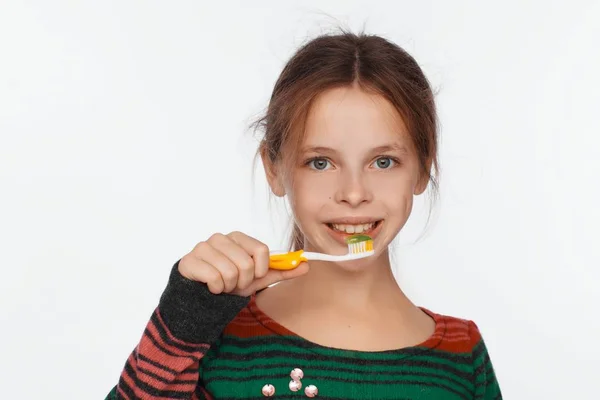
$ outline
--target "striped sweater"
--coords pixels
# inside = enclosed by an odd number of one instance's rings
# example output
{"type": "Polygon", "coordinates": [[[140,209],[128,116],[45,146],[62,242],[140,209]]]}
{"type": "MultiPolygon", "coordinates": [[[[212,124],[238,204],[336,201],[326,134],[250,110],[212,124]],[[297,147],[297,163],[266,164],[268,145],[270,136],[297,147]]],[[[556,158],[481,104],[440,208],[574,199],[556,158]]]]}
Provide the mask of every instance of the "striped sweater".
{"type": "Polygon", "coordinates": [[[305,340],[272,320],[257,307],[253,296],[247,298],[226,294],[212,295],[204,284],[187,280],[179,274],[175,263],[167,286],[137,346],[127,360],[118,383],[105,399],[263,399],[263,386],[270,384],[275,388],[274,399],[308,398],[303,389],[312,384],[318,389],[317,398],[334,400],[367,399],[503,399],[483,338],[474,322],[437,314],[422,308],[435,322],[435,332],[426,341],[416,346],[390,351],[364,352],[325,347],[305,340]],[[290,371],[299,367],[304,374],[301,391],[290,390],[290,371]]]}

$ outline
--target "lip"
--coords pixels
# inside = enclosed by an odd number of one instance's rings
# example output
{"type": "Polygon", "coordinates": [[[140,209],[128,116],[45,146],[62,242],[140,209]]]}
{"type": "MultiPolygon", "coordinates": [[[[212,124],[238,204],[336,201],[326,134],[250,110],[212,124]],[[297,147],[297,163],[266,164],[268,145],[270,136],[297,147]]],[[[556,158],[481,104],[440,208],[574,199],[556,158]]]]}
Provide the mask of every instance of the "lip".
{"type": "MultiPolygon", "coordinates": [[[[325,226],[327,230],[331,237],[341,244],[347,247],[346,238],[355,235],[339,231],[332,229],[326,222],[325,226]]],[[[371,231],[367,233],[361,233],[368,235],[374,240],[378,235],[381,230],[384,223],[384,219],[364,219],[356,220],[360,222],[354,222],[355,224],[375,222],[380,221],[375,228],[371,231]],[[367,222],[363,222],[366,220],[367,222]]],[[[345,219],[335,220],[337,221],[347,221],[350,219],[345,219]]],[[[347,224],[352,224],[352,222],[345,222],[347,224]]],[[[334,223],[345,223],[343,222],[331,222],[334,223]]]]}

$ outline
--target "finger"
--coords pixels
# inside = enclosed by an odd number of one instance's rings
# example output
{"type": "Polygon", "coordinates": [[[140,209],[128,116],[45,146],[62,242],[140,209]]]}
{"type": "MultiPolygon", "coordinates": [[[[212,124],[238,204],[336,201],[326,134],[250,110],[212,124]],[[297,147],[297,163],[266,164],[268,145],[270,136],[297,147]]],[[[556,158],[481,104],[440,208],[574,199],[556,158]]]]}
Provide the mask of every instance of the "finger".
{"type": "Polygon", "coordinates": [[[237,287],[238,277],[238,269],[230,259],[218,249],[211,245],[209,245],[204,247],[201,253],[198,257],[216,269],[220,274],[224,284],[224,292],[228,293],[232,291],[237,287]]]}
{"type": "Polygon", "coordinates": [[[255,275],[255,265],[254,261],[248,252],[234,240],[227,236],[222,236],[215,240],[213,246],[230,260],[238,270],[236,288],[242,289],[246,288],[254,281],[255,275]]]}
{"type": "Polygon", "coordinates": [[[248,290],[253,293],[257,291],[265,288],[275,283],[280,282],[286,280],[293,279],[306,274],[310,268],[308,262],[301,262],[299,266],[291,270],[279,270],[269,269],[266,275],[262,278],[255,280],[248,290]]]}
{"type": "Polygon", "coordinates": [[[215,268],[205,261],[199,259],[194,257],[194,259],[187,264],[185,272],[181,271],[182,275],[191,280],[199,282],[206,283],[210,292],[214,294],[219,294],[223,292],[225,285],[220,272],[215,268]]]}
{"type": "Polygon", "coordinates": [[[240,232],[231,232],[228,236],[246,251],[250,255],[253,260],[254,274],[254,278],[261,278],[265,276],[269,270],[269,249],[267,245],[254,238],[240,232]]]}

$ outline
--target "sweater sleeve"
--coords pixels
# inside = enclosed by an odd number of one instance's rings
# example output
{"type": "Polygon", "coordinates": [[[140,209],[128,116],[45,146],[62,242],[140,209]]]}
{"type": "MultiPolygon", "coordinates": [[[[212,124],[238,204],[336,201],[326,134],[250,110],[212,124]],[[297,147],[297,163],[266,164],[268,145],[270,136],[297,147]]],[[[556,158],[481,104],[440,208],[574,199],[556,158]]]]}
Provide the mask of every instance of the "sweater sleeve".
{"type": "Polygon", "coordinates": [[[173,267],[167,287],[162,295],[158,306],[153,313],[139,343],[126,361],[118,383],[107,396],[105,400],[130,399],[202,399],[210,397],[200,383],[199,368],[201,360],[221,334],[226,326],[248,303],[250,298],[227,294],[214,295],[208,289],[207,285],[186,279],[178,271],[179,260],[173,267]]]}
{"type": "Polygon", "coordinates": [[[475,400],[502,400],[502,395],[490,356],[486,347],[485,342],[477,326],[473,321],[469,321],[469,331],[472,342],[474,345],[472,352],[473,369],[475,390],[475,400]]]}

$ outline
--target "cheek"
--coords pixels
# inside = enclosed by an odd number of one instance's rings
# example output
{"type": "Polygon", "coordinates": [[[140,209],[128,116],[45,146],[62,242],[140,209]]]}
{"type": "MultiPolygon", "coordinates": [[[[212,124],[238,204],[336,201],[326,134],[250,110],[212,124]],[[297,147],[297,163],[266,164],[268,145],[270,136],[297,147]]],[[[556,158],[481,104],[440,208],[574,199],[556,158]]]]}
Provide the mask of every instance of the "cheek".
{"type": "Polygon", "coordinates": [[[313,216],[319,212],[327,202],[332,199],[334,185],[326,179],[313,179],[305,174],[299,173],[294,178],[294,183],[287,186],[287,191],[289,200],[296,219],[301,220],[306,216],[313,216]]]}
{"type": "Polygon", "coordinates": [[[373,186],[377,188],[376,199],[384,203],[389,210],[390,213],[397,215],[407,214],[411,211],[413,199],[414,187],[414,181],[408,173],[400,173],[394,176],[384,176],[373,186]]]}

